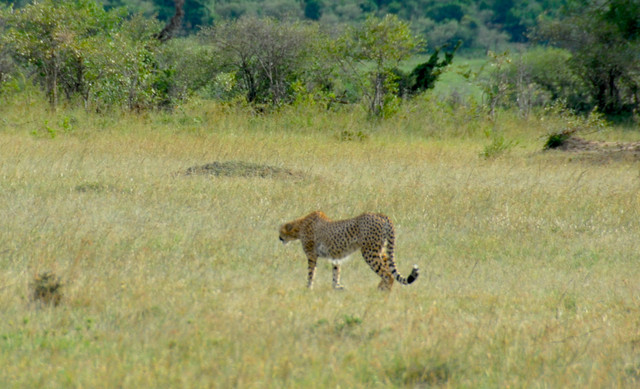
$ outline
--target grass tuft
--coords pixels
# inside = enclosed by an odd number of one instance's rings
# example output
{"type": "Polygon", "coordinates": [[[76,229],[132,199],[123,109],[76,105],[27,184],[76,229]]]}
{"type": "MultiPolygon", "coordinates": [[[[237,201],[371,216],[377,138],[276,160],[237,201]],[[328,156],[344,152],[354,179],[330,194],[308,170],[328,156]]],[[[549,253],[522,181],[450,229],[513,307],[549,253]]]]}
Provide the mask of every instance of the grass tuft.
{"type": "Polygon", "coordinates": [[[44,272],[35,276],[31,285],[32,293],[32,297],[34,301],[47,305],[58,306],[62,300],[63,295],[62,294],[61,289],[63,285],[59,277],[50,272],[44,272]]]}
{"type": "Polygon", "coordinates": [[[438,386],[446,384],[452,376],[454,372],[454,364],[447,362],[440,362],[436,360],[430,360],[423,362],[413,361],[408,366],[401,363],[391,369],[387,370],[387,376],[394,384],[398,385],[414,387],[427,387],[438,386]]]}

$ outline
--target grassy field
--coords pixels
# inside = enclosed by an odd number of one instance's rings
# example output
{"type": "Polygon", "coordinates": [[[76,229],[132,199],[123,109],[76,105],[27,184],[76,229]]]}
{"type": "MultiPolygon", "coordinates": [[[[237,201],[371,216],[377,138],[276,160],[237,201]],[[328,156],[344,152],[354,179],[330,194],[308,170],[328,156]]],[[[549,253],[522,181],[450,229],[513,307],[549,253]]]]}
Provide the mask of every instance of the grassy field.
{"type": "MultiPolygon", "coordinates": [[[[628,387],[640,385],[640,186],[638,162],[628,159],[588,157],[541,151],[545,133],[563,124],[551,118],[520,119],[507,113],[491,123],[473,109],[456,110],[434,103],[407,107],[390,121],[368,124],[361,113],[311,113],[302,109],[259,117],[224,107],[195,104],[173,114],[93,116],[77,111],[45,112],[34,103],[1,107],[0,138],[0,387],[127,387],[242,387],[341,388],[398,387],[628,387]],[[378,278],[357,255],[343,269],[344,292],[332,291],[330,264],[320,263],[314,289],[306,290],[306,263],[299,243],[283,246],[276,237],[279,224],[318,209],[337,219],[372,211],[387,213],[397,225],[396,256],[399,270],[407,275],[414,263],[421,267],[421,277],[411,286],[396,285],[389,295],[376,290],[378,278]],[[32,300],[33,278],[48,270],[61,278],[63,298],[57,307],[40,304],[32,300]],[[491,141],[485,134],[498,127],[508,147],[488,159],[481,156],[491,141]],[[227,169],[184,175],[187,168],[235,160],[227,169]],[[251,176],[253,166],[288,173],[251,176]]],[[[629,132],[613,131],[602,136],[630,138],[629,132]]]]}

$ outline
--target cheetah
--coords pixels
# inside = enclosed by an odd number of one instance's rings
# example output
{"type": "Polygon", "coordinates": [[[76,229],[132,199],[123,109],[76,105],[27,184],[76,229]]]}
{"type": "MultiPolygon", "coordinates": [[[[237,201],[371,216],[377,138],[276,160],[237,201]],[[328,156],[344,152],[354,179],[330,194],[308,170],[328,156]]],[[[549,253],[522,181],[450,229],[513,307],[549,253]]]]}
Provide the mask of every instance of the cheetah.
{"type": "Polygon", "coordinates": [[[315,211],[306,216],[281,225],[279,232],[279,238],[284,244],[299,239],[308,260],[308,289],[313,286],[317,257],[329,259],[333,267],[333,289],[344,289],[340,282],[340,265],[347,257],[359,249],[366,263],[370,266],[372,270],[382,278],[378,286],[380,290],[390,291],[395,280],[404,285],[413,283],[419,275],[418,265],[414,266],[409,276],[405,278],[397,271],[394,256],[395,231],[391,220],[383,214],[371,213],[365,213],[350,219],[331,221],[322,211],[315,211]]]}

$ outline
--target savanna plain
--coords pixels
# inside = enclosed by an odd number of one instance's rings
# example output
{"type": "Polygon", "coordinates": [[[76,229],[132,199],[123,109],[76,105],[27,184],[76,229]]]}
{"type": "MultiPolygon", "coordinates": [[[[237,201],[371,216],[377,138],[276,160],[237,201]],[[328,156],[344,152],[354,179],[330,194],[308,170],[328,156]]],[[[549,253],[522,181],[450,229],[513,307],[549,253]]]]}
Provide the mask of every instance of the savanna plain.
{"type": "MultiPolygon", "coordinates": [[[[334,112],[299,106],[260,116],[238,108],[194,102],[172,113],[98,115],[72,110],[47,111],[34,102],[3,105],[0,132],[0,387],[124,387],[240,387],[341,388],[376,387],[631,387],[640,385],[640,165],[635,158],[542,151],[545,134],[564,125],[562,118],[532,114],[525,118],[502,111],[491,121],[476,107],[452,107],[427,100],[403,107],[393,118],[373,122],[357,110],[334,112]],[[343,268],[344,291],[332,291],[330,264],[320,261],[313,290],[306,290],[306,261],[298,242],[283,246],[278,239],[278,225],[318,209],[337,220],[368,212],[385,212],[396,224],[396,259],[400,273],[408,274],[415,262],[422,273],[412,286],[395,285],[389,294],[377,290],[378,279],[357,253],[343,268]],[[46,271],[60,279],[62,298],[57,306],[33,300],[33,280],[46,271]]],[[[637,130],[613,128],[590,136],[635,141],[637,130]]]]}

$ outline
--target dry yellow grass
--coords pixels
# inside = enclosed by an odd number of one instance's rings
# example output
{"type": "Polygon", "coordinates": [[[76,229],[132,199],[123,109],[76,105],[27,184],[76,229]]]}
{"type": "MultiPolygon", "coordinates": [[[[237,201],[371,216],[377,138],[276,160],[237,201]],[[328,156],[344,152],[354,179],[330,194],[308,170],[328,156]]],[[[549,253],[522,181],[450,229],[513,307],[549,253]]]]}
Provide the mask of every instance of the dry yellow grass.
{"type": "Polygon", "coordinates": [[[601,161],[539,151],[548,121],[504,119],[499,122],[506,137],[520,142],[499,158],[487,160],[479,156],[488,141],[482,130],[492,125],[468,112],[450,112],[418,106],[381,125],[366,124],[358,113],[283,113],[264,117],[203,105],[170,115],[96,117],[77,112],[48,113],[35,109],[5,108],[6,119],[0,131],[0,313],[0,387],[377,387],[630,387],[640,383],[639,188],[637,161],[601,161]],[[376,275],[357,256],[343,268],[344,292],[332,291],[329,265],[320,265],[314,290],[305,290],[306,265],[299,245],[282,246],[277,239],[277,225],[316,209],[340,219],[366,211],[384,212],[395,221],[397,233],[396,255],[400,271],[407,273],[418,262],[422,276],[411,286],[396,285],[390,295],[378,292],[376,275]],[[243,161],[302,172],[303,178],[224,177],[175,174],[213,161],[243,161]],[[29,281],[46,270],[62,278],[64,298],[58,307],[37,306],[30,301],[29,281]],[[365,141],[340,141],[343,130],[365,134],[365,141]],[[425,124],[425,111],[435,118],[425,124]]]}

